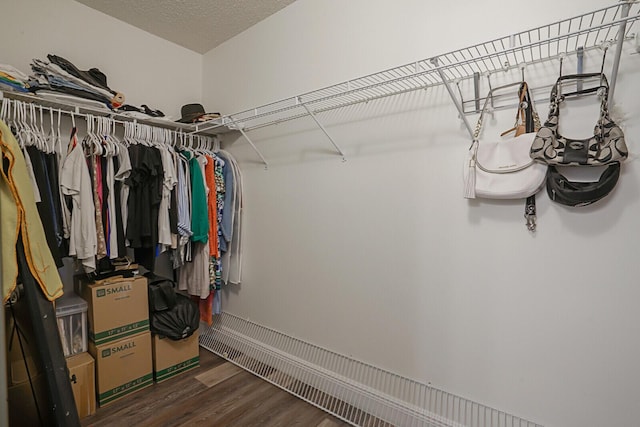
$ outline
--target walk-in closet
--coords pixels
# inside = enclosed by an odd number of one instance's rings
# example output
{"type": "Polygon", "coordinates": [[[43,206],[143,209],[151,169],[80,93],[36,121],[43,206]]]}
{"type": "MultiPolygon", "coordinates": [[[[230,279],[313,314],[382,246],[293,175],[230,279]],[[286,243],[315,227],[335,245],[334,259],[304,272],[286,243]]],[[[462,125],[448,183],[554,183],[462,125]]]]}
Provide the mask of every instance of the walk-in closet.
{"type": "Polygon", "coordinates": [[[636,0],[434,2],[339,0],[202,1],[10,0],[3,3],[0,58],[0,219],[3,305],[0,321],[0,426],[170,426],[567,427],[640,425],[636,387],[640,379],[638,253],[640,202],[640,3],[636,0]]]}

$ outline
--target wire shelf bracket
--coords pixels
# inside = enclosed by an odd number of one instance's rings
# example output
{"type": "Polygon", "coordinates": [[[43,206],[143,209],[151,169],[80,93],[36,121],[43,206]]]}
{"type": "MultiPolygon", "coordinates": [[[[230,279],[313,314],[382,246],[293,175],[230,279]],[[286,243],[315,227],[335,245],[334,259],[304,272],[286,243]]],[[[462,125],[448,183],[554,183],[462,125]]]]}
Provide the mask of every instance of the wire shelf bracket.
{"type": "Polygon", "coordinates": [[[342,157],[342,162],[346,161],[345,155],[325,128],[317,118],[315,114],[309,109],[307,105],[302,102],[301,98],[298,99],[300,103],[307,112],[309,116],[313,119],[316,124],[330,141],[336,150],[342,157]]]}
{"type": "Polygon", "coordinates": [[[257,147],[249,137],[246,133],[244,129],[244,126],[240,125],[233,119],[229,115],[229,119],[234,128],[236,128],[242,135],[247,141],[260,158],[264,164],[265,166],[265,170],[269,169],[268,168],[268,162],[257,147]]]}
{"type": "Polygon", "coordinates": [[[473,137],[473,130],[465,114],[462,103],[457,99],[450,84],[449,80],[447,80],[442,69],[438,66],[439,62],[437,57],[431,59],[431,63],[436,67],[436,70],[440,76],[445,87],[451,98],[451,99],[459,113],[459,116],[463,122],[472,139],[473,137]]]}

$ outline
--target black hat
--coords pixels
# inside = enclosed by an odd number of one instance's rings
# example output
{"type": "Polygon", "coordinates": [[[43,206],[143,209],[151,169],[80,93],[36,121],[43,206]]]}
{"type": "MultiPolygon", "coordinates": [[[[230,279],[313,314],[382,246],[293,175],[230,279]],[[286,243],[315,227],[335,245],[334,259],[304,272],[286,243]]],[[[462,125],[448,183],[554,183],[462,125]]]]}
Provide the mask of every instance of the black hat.
{"type": "Polygon", "coordinates": [[[204,107],[200,104],[184,104],[181,109],[181,117],[177,122],[186,123],[192,123],[205,121],[220,117],[220,113],[206,113],[204,107]]]}
{"type": "Polygon", "coordinates": [[[181,117],[177,122],[186,123],[192,123],[205,114],[204,108],[201,104],[197,104],[187,104],[182,106],[181,111],[181,117]]]}

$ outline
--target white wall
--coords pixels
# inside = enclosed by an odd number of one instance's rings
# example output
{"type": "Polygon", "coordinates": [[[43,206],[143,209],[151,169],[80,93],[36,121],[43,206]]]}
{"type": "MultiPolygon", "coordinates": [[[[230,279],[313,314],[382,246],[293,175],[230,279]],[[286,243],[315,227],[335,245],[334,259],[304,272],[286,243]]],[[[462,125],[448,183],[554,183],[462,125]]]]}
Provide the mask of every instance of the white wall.
{"type": "MultiPolygon", "coordinates": [[[[318,344],[548,426],[635,426],[640,415],[637,403],[640,317],[637,254],[639,198],[637,156],[626,163],[617,189],[598,205],[574,210],[551,203],[543,191],[538,198],[538,231],[534,237],[525,230],[522,202],[468,201],[462,198],[462,160],[469,141],[444,88],[440,87],[324,114],[320,118],[349,158],[345,164],[308,118],[250,133],[271,165],[266,172],[247,143],[240,138],[229,147],[241,162],[246,183],[244,284],[225,290],[224,310],[318,344]]],[[[399,2],[316,0],[300,0],[204,56],[204,105],[230,113],[591,10],[608,5],[602,1],[562,2],[487,1],[450,4],[408,0],[399,2]]],[[[618,83],[618,116],[624,115],[624,127],[631,152],[639,151],[639,56],[625,52],[618,83]]],[[[554,82],[558,64],[544,64],[526,71],[533,87],[554,82]]],[[[601,55],[597,51],[587,54],[585,71],[598,71],[601,55]]],[[[513,120],[510,111],[496,117],[506,130],[513,120]]],[[[548,107],[539,101],[538,109],[544,118],[548,107]]],[[[568,58],[567,69],[575,69],[575,58],[568,58]]]]}
{"type": "Polygon", "coordinates": [[[72,0],[4,0],[2,4],[2,24],[0,28],[0,37],[3,41],[0,57],[0,63],[9,64],[29,74],[31,70],[29,64],[33,58],[46,58],[46,54],[56,54],[72,62],[80,69],[98,68],[107,75],[109,87],[125,94],[127,103],[138,106],[145,104],[168,115],[179,117],[181,105],[192,102],[200,102],[202,82],[202,56],[198,54],[131,26],[72,0]]]}

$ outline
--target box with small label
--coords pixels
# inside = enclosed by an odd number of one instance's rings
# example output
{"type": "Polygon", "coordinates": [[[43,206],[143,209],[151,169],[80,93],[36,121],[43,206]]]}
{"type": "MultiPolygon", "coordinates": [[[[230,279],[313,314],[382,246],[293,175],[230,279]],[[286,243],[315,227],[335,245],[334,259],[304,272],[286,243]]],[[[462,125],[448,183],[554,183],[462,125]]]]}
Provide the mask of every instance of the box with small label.
{"type": "Polygon", "coordinates": [[[89,341],[99,345],[149,331],[147,279],[143,277],[125,278],[120,276],[91,283],[84,283],[80,288],[81,294],[88,304],[89,341]]]}
{"type": "Polygon", "coordinates": [[[153,336],[153,354],[154,376],[155,381],[159,383],[175,376],[183,372],[190,370],[199,366],[199,346],[198,331],[196,330],[190,337],[180,340],[174,340],[155,334],[153,336]]]}
{"type": "Polygon", "coordinates": [[[92,341],[89,345],[89,352],[95,360],[96,368],[96,385],[98,405],[103,406],[119,399],[129,394],[153,384],[152,369],[151,337],[149,331],[145,333],[100,345],[96,345],[92,341]]]}

